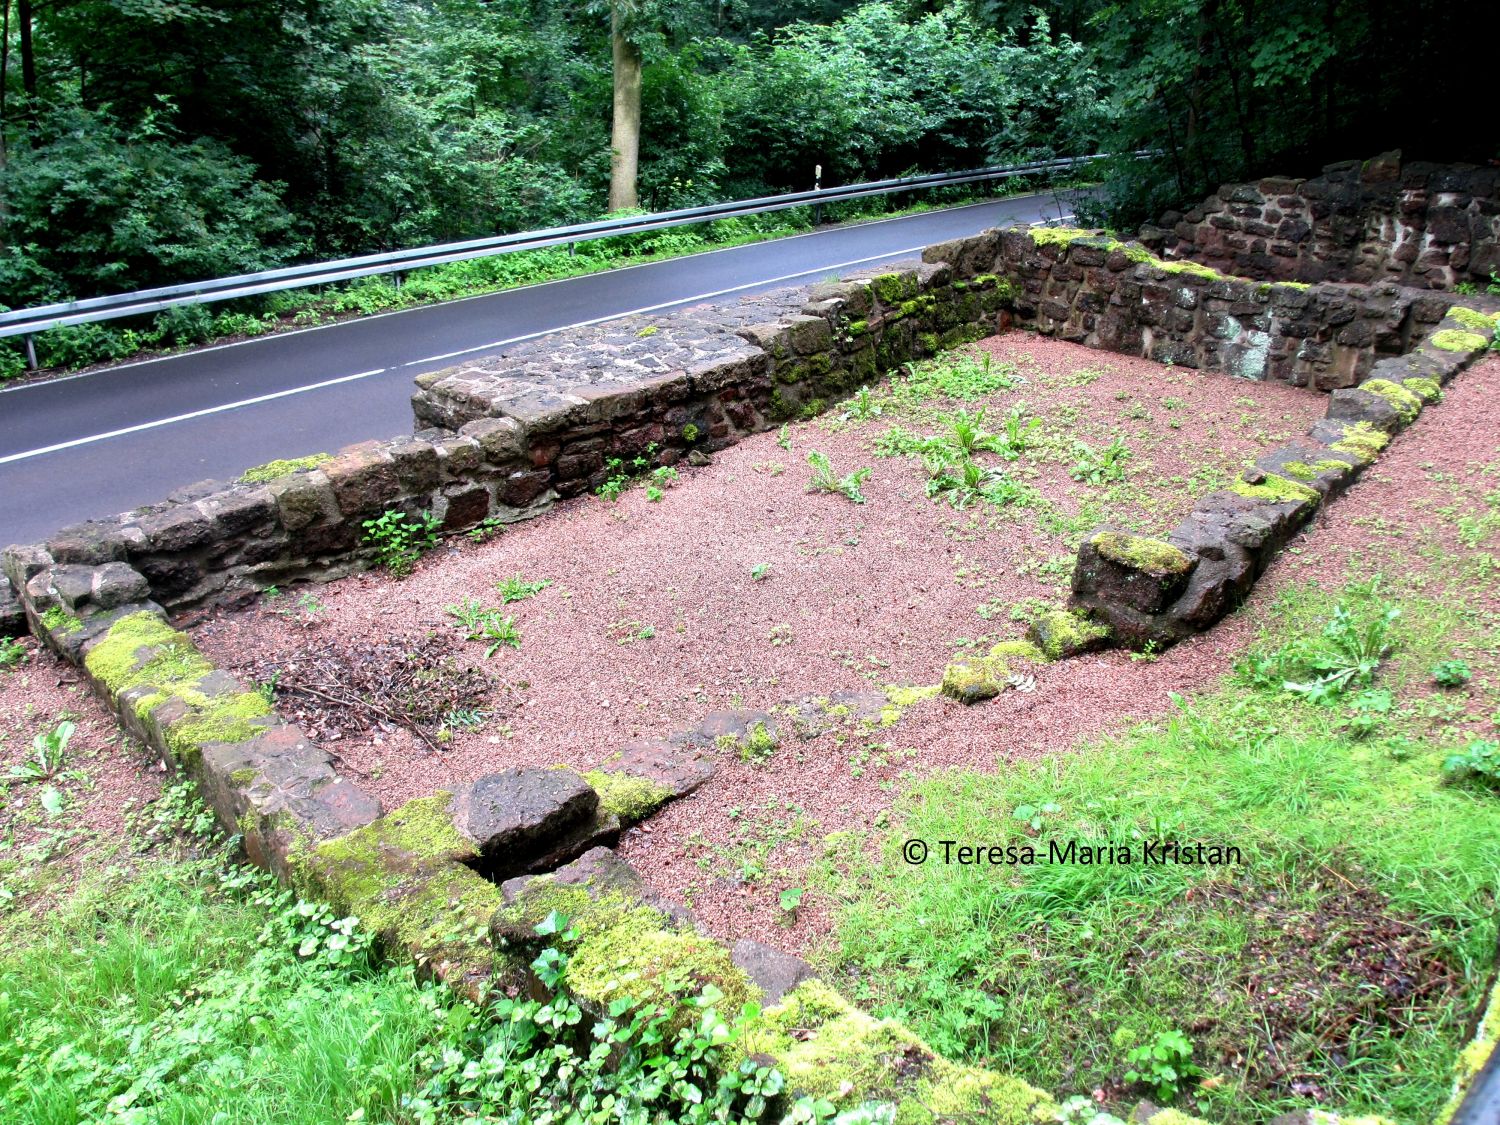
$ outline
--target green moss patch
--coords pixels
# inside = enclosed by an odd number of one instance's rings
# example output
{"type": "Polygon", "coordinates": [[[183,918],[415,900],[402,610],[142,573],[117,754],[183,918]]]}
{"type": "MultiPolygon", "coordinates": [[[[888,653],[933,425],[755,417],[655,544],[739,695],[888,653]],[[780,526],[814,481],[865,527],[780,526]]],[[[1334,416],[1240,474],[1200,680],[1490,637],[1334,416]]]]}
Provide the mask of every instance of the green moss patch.
{"type": "Polygon", "coordinates": [[[83,626],[80,619],[70,614],[60,606],[53,606],[41,615],[41,623],[47,630],[67,634],[75,632],[83,626]]]}
{"type": "Polygon", "coordinates": [[[1416,394],[1402,385],[1389,380],[1376,378],[1369,380],[1359,386],[1359,390],[1378,395],[1394,408],[1405,424],[1409,424],[1415,420],[1422,410],[1423,402],[1416,394]]]}
{"type": "Polygon", "coordinates": [[[1431,404],[1440,401],[1442,397],[1441,385],[1434,378],[1407,378],[1401,385],[1408,391],[1415,395],[1424,403],[1431,404]]]}
{"type": "Polygon", "coordinates": [[[1389,443],[1390,439],[1389,435],[1365,422],[1360,422],[1353,425],[1344,427],[1342,439],[1329,447],[1334,451],[1348,454],[1358,459],[1361,464],[1368,464],[1374,461],[1389,443]]]}
{"type": "Polygon", "coordinates": [[[293,868],[298,883],[327,898],[377,932],[388,948],[399,948],[428,961],[458,961],[477,972],[489,970],[488,931],[490,920],[504,904],[498,887],[458,861],[472,852],[472,844],[458,833],[447,810],[453,795],[441,791],[429,797],[412,800],[385,816],[342,837],[326,841],[293,855],[293,868]]]}
{"type": "Polygon", "coordinates": [[[1003,658],[977,657],[949,664],[945,670],[940,686],[941,693],[962,703],[971,704],[995,697],[1003,691],[1011,674],[1009,663],[1003,658]]]}
{"type": "Polygon", "coordinates": [[[847,1109],[866,1100],[895,1103],[897,1123],[908,1125],[946,1120],[980,1120],[998,1125],[1020,1125],[1050,1118],[1055,1106],[1048,1095],[1021,1080],[947,1062],[900,1022],[873,1017],[852,1007],[822,981],[807,981],[795,988],[780,1004],[764,1013],[762,1024],[749,1030],[742,1045],[747,1053],[774,1057],[794,1096],[811,1095],[847,1109]]]}
{"type": "Polygon", "coordinates": [[[1453,329],[1447,329],[1435,333],[1429,340],[1432,346],[1440,350],[1455,352],[1474,352],[1487,348],[1488,342],[1483,336],[1476,333],[1453,329]]]}
{"type": "Polygon", "coordinates": [[[1030,635],[1039,654],[1048,660],[1057,660],[1098,648],[1108,641],[1110,632],[1107,626],[1090,620],[1076,611],[1058,607],[1041,613],[1030,627],[1030,635]]]}
{"type": "Polygon", "coordinates": [[[1292,502],[1318,504],[1321,499],[1320,494],[1309,486],[1293,479],[1275,474],[1265,474],[1265,479],[1255,485],[1242,480],[1230,483],[1229,490],[1246,498],[1276,503],[1292,502]]]}
{"type": "Polygon", "coordinates": [[[673,790],[650,780],[623,773],[593,771],[584,774],[585,779],[599,795],[600,805],[605,812],[614,814],[623,822],[635,823],[643,819],[673,797],[673,790]]]}
{"type": "Polygon", "coordinates": [[[190,679],[196,681],[213,668],[199,653],[187,635],[174,629],[158,614],[143,610],[116,621],[86,655],[84,663],[91,676],[115,694],[129,687],[147,683],[160,687],[190,679]]]}
{"type": "Polygon", "coordinates": [[[1493,333],[1496,329],[1496,318],[1492,316],[1465,306],[1455,305],[1447,309],[1447,317],[1459,323],[1465,328],[1477,333],[1482,332],[1488,332],[1493,333]]]}
{"type": "Polygon", "coordinates": [[[1112,531],[1096,533],[1090,542],[1101,557],[1116,563],[1162,577],[1184,573],[1191,569],[1193,562],[1183,551],[1168,542],[1112,531]]]}
{"type": "Polygon", "coordinates": [[[248,483],[265,483],[304,470],[312,469],[333,459],[331,454],[322,452],[295,459],[278,459],[250,469],[241,474],[240,481],[248,483]]]}

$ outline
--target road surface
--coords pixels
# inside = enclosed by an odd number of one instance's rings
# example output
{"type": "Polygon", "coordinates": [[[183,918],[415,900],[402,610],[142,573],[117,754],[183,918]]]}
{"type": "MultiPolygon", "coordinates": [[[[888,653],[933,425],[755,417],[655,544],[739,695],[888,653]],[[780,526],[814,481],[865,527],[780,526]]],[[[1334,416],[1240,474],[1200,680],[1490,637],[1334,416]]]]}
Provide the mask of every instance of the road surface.
{"type": "Polygon", "coordinates": [[[572,326],[696,303],[733,300],[746,293],[814,281],[835,273],[913,256],[927,245],[997,226],[1066,217],[1068,205],[1045,193],[830,229],[193,351],[0,391],[0,545],[38,541],[61,527],[163,500],[174,488],[206,479],[231,479],[250,466],[410,432],[412,377],[516,341],[572,326]]]}

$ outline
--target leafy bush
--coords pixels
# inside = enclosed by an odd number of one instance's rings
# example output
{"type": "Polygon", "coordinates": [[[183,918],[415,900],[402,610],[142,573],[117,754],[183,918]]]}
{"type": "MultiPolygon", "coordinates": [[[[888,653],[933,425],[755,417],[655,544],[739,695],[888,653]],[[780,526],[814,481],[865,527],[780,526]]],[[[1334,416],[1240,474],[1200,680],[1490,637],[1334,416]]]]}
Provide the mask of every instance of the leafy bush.
{"type": "Polygon", "coordinates": [[[1430,671],[1432,679],[1438,686],[1450,689],[1462,687],[1470,682],[1472,675],[1469,665],[1463,660],[1453,659],[1441,661],[1433,665],[1430,671]]]}
{"type": "Polygon", "coordinates": [[[1160,1101],[1168,1102],[1175,1098],[1184,1083],[1202,1071],[1189,1060],[1193,1050],[1192,1043],[1181,1030],[1158,1031],[1150,1043],[1131,1049],[1126,1058],[1130,1068],[1124,1075],[1124,1082],[1133,1084],[1139,1083],[1149,1086],[1160,1101]]]}
{"type": "Polygon", "coordinates": [[[1444,763],[1444,771],[1457,779],[1475,779],[1491,785],[1500,785],[1500,741],[1488,739],[1476,739],[1471,741],[1463,751],[1449,756],[1444,763]]]}
{"type": "Polygon", "coordinates": [[[378,563],[399,577],[409,574],[421,554],[437,547],[441,520],[425,510],[415,519],[396,509],[390,509],[375,518],[363,522],[364,542],[375,546],[378,563]]]}

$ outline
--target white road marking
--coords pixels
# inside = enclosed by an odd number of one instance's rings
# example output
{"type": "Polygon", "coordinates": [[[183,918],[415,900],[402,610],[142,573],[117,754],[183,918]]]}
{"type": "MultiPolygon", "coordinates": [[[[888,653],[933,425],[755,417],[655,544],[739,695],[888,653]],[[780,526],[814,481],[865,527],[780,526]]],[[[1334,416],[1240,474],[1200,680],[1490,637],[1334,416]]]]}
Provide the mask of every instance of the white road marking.
{"type": "MultiPolygon", "coordinates": [[[[764,286],[908,255],[923,250],[923,245],[849,261],[826,265],[798,272],[572,323],[488,343],[460,351],[435,355],[404,363],[401,367],[410,367],[490,350],[573,328],[595,325],[613,320],[693,303],[764,286]]],[[[47,454],[297,395],[382,374],[391,368],[380,368],[246,399],[0,457],[0,466],[47,454]]]]}

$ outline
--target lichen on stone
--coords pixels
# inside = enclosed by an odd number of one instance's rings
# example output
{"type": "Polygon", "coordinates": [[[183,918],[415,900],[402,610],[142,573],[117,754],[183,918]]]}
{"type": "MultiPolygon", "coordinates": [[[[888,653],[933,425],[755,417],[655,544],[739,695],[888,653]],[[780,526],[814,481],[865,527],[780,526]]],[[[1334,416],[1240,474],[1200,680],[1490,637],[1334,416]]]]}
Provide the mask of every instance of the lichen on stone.
{"type": "Polygon", "coordinates": [[[1423,403],[1421,398],[1401,384],[1385,379],[1377,378],[1368,380],[1359,386],[1359,390],[1379,396],[1392,406],[1405,424],[1409,424],[1415,420],[1422,410],[1423,403]]]}
{"type": "Polygon", "coordinates": [[[1482,336],[1476,333],[1454,329],[1445,329],[1434,334],[1429,340],[1433,347],[1443,351],[1456,352],[1474,352],[1488,347],[1488,341],[1482,336]]]}
{"type": "Polygon", "coordinates": [[[1264,480],[1254,485],[1243,480],[1237,480],[1229,485],[1230,491],[1247,498],[1275,503],[1285,503],[1292,502],[1318,504],[1322,498],[1316,490],[1298,481],[1275,474],[1265,474],[1264,480]]]}
{"type": "Polygon", "coordinates": [[[1121,532],[1107,531],[1094,534],[1090,542],[1101,557],[1119,564],[1160,576],[1184,573],[1192,568],[1192,560],[1180,549],[1166,542],[1121,532]]]}
{"type": "Polygon", "coordinates": [[[584,778],[598,794],[600,806],[605,812],[614,814],[623,822],[639,822],[673,797],[673,790],[648,779],[624,773],[600,771],[592,771],[584,774],[584,778]]]}
{"type": "Polygon", "coordinates": [[[321,452],[299,458],[274,460],[247,470],[238,478],[244,483],[265,483],[291,474],[295,472],[314,468],[333,459],[332,454],[321,452]]]}

